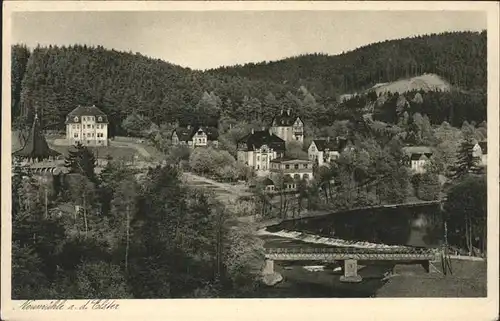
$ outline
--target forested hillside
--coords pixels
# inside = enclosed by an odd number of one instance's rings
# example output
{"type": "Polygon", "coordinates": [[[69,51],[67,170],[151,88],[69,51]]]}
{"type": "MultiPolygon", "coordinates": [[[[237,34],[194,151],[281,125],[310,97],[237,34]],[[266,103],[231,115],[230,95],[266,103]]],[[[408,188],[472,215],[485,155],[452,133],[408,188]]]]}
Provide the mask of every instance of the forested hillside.
{"type": "MultiPolygon", "coordinates": [[[[215,125],[222,119],[233,119],[241,121],[267,121],[282,108],[296,110],[307,123],[325,127],[340,118],[352,118],[368,107],[356,98],[349,102],[338,103],[339,94],[359,91],[380,82],[386,82],[427,72],[435,73],[450,82],[454,89],[448,93],[422,93],[425,110],[414,110],[416,105],[410,110],[425,112],[433,122],[440,123],[445,120],[459,127],[464,120],[479,122],[486,119],[486,33],[458,32],[389,41],[370,45],[341,55],[331,56],[316,54],[285,59],[280,61],[221,68],[204,72],[184,68],[139,54],[120,52],[100,47],[75,46],[67,47],[38,47],[31,51],[21,44],[12,47],[12,114],[15,128],[30,124],[36,108],[44,126],[62,129],[66,114],[78,105],[96,104],[108,115],[110,120],[110,135],[120,134],[123,120],[133,111],[152,120],[157,124],[178,122],[182,124],[195,122],[215,125]],[[458,106],[451,107],[451,102],[457,102],[458,106]]],[[[395,113],[397,100],[387,98],[374,104],[375,96],[369,99],[374,114],[395,113]]],[[[390,120],[398,115],[386,116],[379,119],[390,120]]]]}
{"type": "Polygon", "coordinates": [[[471,32],[458,32],[428,35],[396,40],[390,40],[365,46],[349,52],[334,56],[319,54],[313,54],[285,59],[278,61],[246,64],[242,66],[222,67],[208,72],[212,74],[217,74],[245,77],[251,79],[267,79],[280,83],[284,82],[291,83],[296,87],[302,85],[321,96],[327,96],[332,92],[353,92],[370,87],[377,83],[393,81],[427,73],[434,73],[443,77],[456,86],[467,88],[485,88],[487,67],[486,59],[487,47],[486,31],[481,33],[471,32]]]}

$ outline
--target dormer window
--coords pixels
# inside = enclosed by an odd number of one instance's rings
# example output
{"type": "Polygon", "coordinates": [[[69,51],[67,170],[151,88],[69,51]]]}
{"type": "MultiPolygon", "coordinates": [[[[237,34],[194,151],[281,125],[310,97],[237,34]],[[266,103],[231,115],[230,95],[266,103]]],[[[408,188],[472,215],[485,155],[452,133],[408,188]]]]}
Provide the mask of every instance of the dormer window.
{"type": "Polygon", "coordinates": [[[78,116],[75,116],[74,119],[75,122],[78,122],[79,120],[78,116]]]}
{"type": "Polygon", "coordinates": [[[102,122],[102,116],[99,116],[98,119],[99,122],[102,122]]]}

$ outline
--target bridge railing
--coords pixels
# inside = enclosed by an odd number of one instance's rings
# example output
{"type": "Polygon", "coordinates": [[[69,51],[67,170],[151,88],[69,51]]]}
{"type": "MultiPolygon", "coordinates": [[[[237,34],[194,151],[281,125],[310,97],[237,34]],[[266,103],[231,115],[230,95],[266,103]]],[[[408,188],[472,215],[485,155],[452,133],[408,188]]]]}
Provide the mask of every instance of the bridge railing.
{"type": "Polygon", "coordinates": [[[301,247],[297,248],[267,248],[265,253],[272,254],[372,254],[370,253],[377,254],[387,253],[390,254],[420,254],[425,255],[433,252],[433,250],[428,248],[411,248],[407,247],[395,248],[394,247],[388,248],[312,248],[301,247]]]}

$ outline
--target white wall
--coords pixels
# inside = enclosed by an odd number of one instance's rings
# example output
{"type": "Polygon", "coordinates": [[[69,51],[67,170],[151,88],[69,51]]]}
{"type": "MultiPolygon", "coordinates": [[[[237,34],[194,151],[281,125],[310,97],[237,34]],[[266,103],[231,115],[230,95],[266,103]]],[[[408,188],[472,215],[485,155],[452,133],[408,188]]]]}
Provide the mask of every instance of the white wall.
{"type": "Polygon", "coordinates": [[[108,146],[108,125],[101,123],[96,123],[94,116],[84,116],[80,118],[80,123],[72,123],[66,125],[66,137],[69,143],[74,144],[78,141],[84,145],[103,146],[108,146]]]}

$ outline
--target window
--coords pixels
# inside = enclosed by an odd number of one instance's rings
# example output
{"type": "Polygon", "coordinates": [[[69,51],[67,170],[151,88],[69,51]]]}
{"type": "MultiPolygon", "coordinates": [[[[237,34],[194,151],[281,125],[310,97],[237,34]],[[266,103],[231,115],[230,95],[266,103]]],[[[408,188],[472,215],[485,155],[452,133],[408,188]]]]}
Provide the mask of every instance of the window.
{"type": "Polygon", "coordinates": [[[83,117],[83,121],[86,121],[86,117],[83,117]]]}
{"type": "Polygon", "coordinates": [[[80,121],[79,120],[79,119],[76,115],[74,118],[75,123],[76,122],[80,121]]]}
{"type": "Polygon", "coordinates": [[[286,164],[288,165],[285,165],[285,169],[290,169],[290,165],[286,164]]]}
{"type": "Polygon", "coordinates": [[[74,133],[74,138],[78,138],[78,133],[74,133]]]}
{"type": "Polygon", "coordinates": [[[261,156],[257,155],[257,161],[260,161],[260,157],[261,156]]]}
{"type": "Polygon", "coordinates": [[[90,125],[92,126],[92,129],[94,129],[94,125],[90,125]]]}
{"type": "Polygon", "coordinates": [[[299,169],[299,164],[295,164],[294,167],[295,169],[299,169]]]}
{"type": "Polygon", "coordinates": [[[96,136],[94,135],[96,134],[92,133],[92,137],[96,136]]]}
{"type": "Polygon", "coordinates": [[[80,130],[80,125],[79,124],[76,125],[78,130],[79,128],[80,130]]]}
{"type": "Polygon", "coordinates": [[[98,118],[99,123],[100,122],[102,121],[102,117],[100,115],[98,118]]]}
{"type": "Polygon", "coordinates": [[[307,169],[308,168],[308,164],[303,164],[303,168],[307,169]]]}
{"type": "Polygon", "coordinates": [[[76,127],[76,125],[74,124],[72,124],[72,129],[75,129],[76,127]]]}
{"type": "Polygon", "coordinates": [[[86,137],[86,133],[83,133],[83,137],[86,137]]]}

